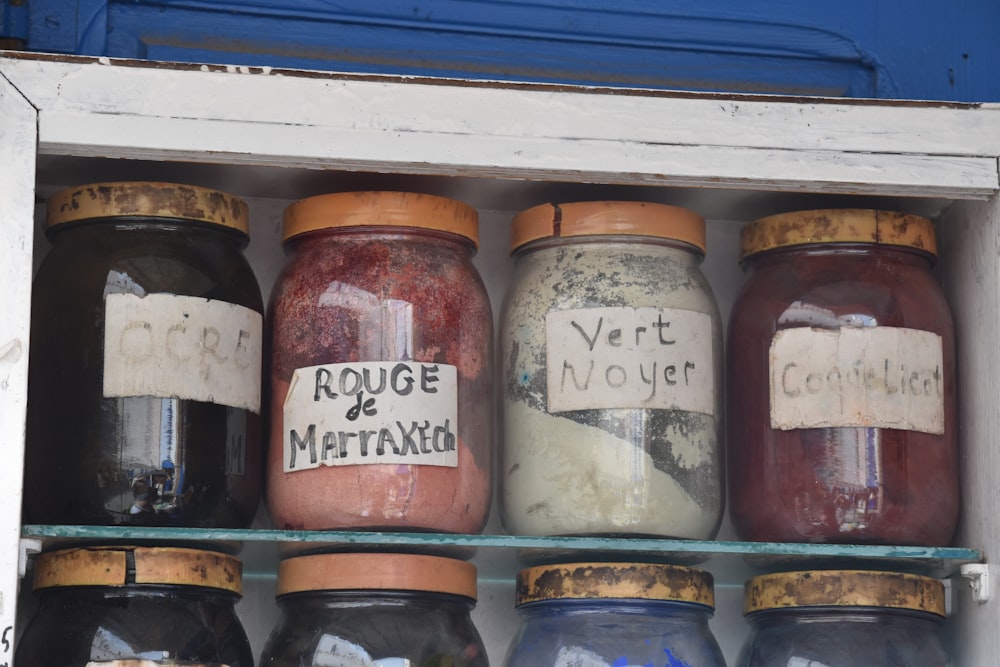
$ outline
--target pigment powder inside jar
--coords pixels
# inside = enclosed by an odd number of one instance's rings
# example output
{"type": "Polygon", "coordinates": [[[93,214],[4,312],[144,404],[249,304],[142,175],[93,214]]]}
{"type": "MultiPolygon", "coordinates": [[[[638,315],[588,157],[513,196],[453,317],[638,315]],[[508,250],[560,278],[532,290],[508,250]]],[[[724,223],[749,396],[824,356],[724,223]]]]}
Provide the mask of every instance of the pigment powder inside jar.
{"type": "Polygon", "coordinates": [[[478,216],[472,207],[443,197],[401,192],[349,192],[311,197],[288,206],[284,218],[286,263],[272,294],[268,319],[270,342],[271,437],[267,468],[267,503],[275,527],[294,529],[385,529],[475,533],[481,531],[488,514],[492,485],[492,315],[484,285],[471,262],[478,242],[478,216]]]}
{"type": "Polygon", "coordinates": [[[234,609],[242,594],[242,565],[236,557],[206,550],[172,547],[98,546],[64,549],[40,554],[34,561],[34,591],[39,603],[16,646],[15,663],[19,665],[45,665],[127,667],[178,665],[194,667],[254,667],[251,646],[234,609]]]}
{"type": "Polygon", "coordinates": [[[712,575],[699,569],[661,564],[596,562],[547,565],[529,568],[517,573],[516,606],[521,622],[507,652],[503,667],[623,667],[640,665],[662,667],[725,667],[721,650],[708,625],[714,608],[714,588],[712,575]]]}
{"type": "Polygon", "coordinates": [[[736,663],[738,667],[806,666],[843,667],[950,667],[954,664],[944,648],[942,631],[946,615],[946,593],[942,582],[926,576],[880,571],[852,570],[815,570],[767,574],[750,579],[745,585],[744,612],[752,629],[736,663]]]}
{"type": "Polygon", "coordinates": [[[334,553],[302,556],[283,560],[278,568],[277,599],[281,613],[259,660],[262,667],[489,667],[485,647],[471,617],[477,596],[476,567],[469,562],[429,555],[382,553],[334,553]]]}
{"type": "Polygon", "coordinates": [[[501,316],[501,346],[503,374],[502,519],[507,532],[528,535],[623,535],[711,539],[717,531],[724,506],[721,431],[721,322],[713,294],[699,267],[705,252],[704,220],[689,210],[660,204],[610,201],[538,206],[516,215],[513,224],[514,277],[501,316]]]}
{"type": "Polygon", "coordinates": [[[767,217],[743,228],[742,263],[750,275],[732,309],[728,332],[728,447],[730,510],[737,536],[746,540],[946,545],[954,533],[958,517],[959,497],[954,332],[949,306],[930,270],[937,251],[933,225],[928,219],[891,212],[853,209],[798,212],[767,217]]]}
{"type": "Polygon", "coordinates": [[[245,528],[251,524],[260,502],[263,479],[261,407],[263,308],[259,285],[242,251],[248,245],[248,208],[242,200],[222,192],[183,184],[115,181],[62,190],[49,199],[45,232],[52,245],[34,279],[24,491],[24,522],[31,523],[245,528]]]}

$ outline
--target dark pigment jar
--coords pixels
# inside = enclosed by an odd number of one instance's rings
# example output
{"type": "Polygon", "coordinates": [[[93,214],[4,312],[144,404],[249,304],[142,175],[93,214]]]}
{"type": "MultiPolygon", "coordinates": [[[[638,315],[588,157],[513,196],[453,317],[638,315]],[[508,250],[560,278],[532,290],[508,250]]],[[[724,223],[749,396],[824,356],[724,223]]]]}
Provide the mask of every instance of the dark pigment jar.
{"type": "Polygon", "coordinates": [[[468,562],[435,556],[381,553],[344,553],[302,556],[281,561],[278,573],[277,596],[282,615],[266,643],[260,662],[261,667],[316,667],[335,665],[398,667],[489,667],[482,640],[470,617],[476,601],[476,568],[468,562]]]}
{"type": "Polygon", "coordinates": [[[401,192],[351,192],[311,197],[288,206],[283,217],[286,260],[269,303],[271,422],[267,472],[267,503],[275,527],[293,529],[377,529],[474,533],[481,531],[488,516],[492,486],[492,316],[486,289],[472,262],[478,243],[478,214],[462,202],[435,196],[401,192]]]}
{"type": "Polygon", "coordinates": [[[260,421],[263,305],[258,284],[241,250],[249,243],[247,205],[229,194],[192,186],[164,183],[122,182],[88,185],[59,192],[49,200],[45,233],[53,246],[42,263],[33,285],[25,475],[24,522],[45,524],[134,525],[241,528],[250,525],[259,504],[263,480],[262,426],[260,421]]]}
{"type": "Polygon", "coordinates": [[[15,665],[31,666],[87,667],[93,665],[188,665],[200,667],[255,667],[249,642],[233,608],[241,595],[241,563],[234,557],[209,551],[166,547],[92,547],[60,550],[41,554],[34,561],[34,590],[40,604],[16,646],[15,665]]]}
{"type": "Polygon", "coordinates": [[[736,663],[736,667],[808,666],[845,667],[952,667],[954,663],[946,653],[941,633],[945,617],[945,589],[940,581],[923,576],[877,571],[806,571],[763,575],[752,579],[745,586],[744,612],[752,630],[736,663]]]}
{"type": "Polygon", "coordinates": [[[708,624],[714,608],[713,578],[709,573],[694,568],[644,563],[576,563],[532,567],[520,572],[517,579],[516,602],[521,623],[506,656],[504,667],[618,667],[643,665],[649,667],[725,667],[724,658],[708,624]]]}
{"type": "Polygon", "coordinates": [[[728,331],[728,461],[731,520],[739,538],[754,541],[877,543],[937,546],[949,544],[957,525],[959,492],[954,329],[948,303],[930,271],[937,252],[932,222],[913,215],[871,210],[820,210],[771,216],[743,228],[741,261],[749,276],[731,312],[728,331]]]}

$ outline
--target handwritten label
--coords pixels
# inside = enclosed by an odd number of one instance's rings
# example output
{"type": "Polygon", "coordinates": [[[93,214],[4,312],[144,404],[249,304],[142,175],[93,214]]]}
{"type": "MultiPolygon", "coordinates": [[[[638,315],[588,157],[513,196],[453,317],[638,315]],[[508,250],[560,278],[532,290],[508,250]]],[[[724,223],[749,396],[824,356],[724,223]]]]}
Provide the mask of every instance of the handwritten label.
{"type": "Polygon", "coordinates": [[[769,356],[770,368],[771,427],[781,430],[839,427],[879,427],[942,434],[944,430],[943,354],[941,337],[931,332],[896,327],[845,327],[837,330],[798,328],[779,330],[772,339],[769,356]]]}
{"type": "Polygon", "coordinates": [[[674,309],[611,307],[548,312],[546,316],[546,337],[548,408],[550,413],[587,409],[632,408],[671,409],[713,415],[715,410],[713,391],[714,377],[711,317],[704,313],[674,309]]]}
{"type": "Polygon", "coordinates": [[[104,397],[152,396],[209,402],[259,413],[262,352],[262,316],[251,309],[222,301],[168,294],[152,294],[141,297],[133,294],[108,294],[105,299],[104,376],[104,397]]]}
{"type": "Polygon", "coordinates": [[[293,374],[284,405],[284,472],[291,472],[329,466],[389,463],[457,467],[457,368],[450,365],[400,361],[396,362],[362,362],[321,365],[297,369],[293,374]]]}

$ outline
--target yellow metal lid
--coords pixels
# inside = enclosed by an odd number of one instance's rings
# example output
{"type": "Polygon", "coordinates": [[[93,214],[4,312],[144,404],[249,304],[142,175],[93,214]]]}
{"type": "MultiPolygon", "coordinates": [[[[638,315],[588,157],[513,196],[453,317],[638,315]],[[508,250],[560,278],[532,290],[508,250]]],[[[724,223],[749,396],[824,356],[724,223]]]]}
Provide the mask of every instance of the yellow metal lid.
{"type": "Polygon", "coordinates": [[[366,226],[378,226],[419,228],[456,234],[469,239],[478,247],[478,213],[474,208],[456,200],[439,196],[407,192],[377,191],[362,191],[319,195],[294,202],[284,210],[283,241],[311,231],[327,229],[366,226]]]}
{"type": "Polygon", "coordinates": [[[519,571],[516,583],[516,605],[546,600],[577,599],[637,599],[688,602],[714,608],[714,585],[711,573],[694,568],[661,564],[589,562],[532,567],[519,571]]]}
{"type": "Polygon", "coordinates": [[[875,607],[914,610],[945,617],[945,593],[943,583],[931,577],[891,572],[855,570],[816,570],[768,574],[755,577],[746,582],[744,594],[744,615],[763,610],[788,608],[842,606],[857,607],[875,607]]]}
{"type": "Polygon", "coordinates": [[[138,182],[113,182],[89,184],[60,191],[51,197],[48,202],[46,223],[49,228],[64,223],[111,217],[158,217],[203,222],[231,228],[248,235],[249,229],[249,213],[247,205],[243,200],[224,192],[186,184],[138,182]]]}
{"type": "Polygon", "coordinates": [[[513,220],[511,252],[529,242],[545,238],[599,235],[621,235],[644,236],[676,240],[695,246],[703,255],[706,249],[705,224],[701,216],[685,208],[655,203],[620,201],[598,201],[558,204],[543,204],[518,213],[513,220]]]}
{"type": "Polygon", "coordinates": [[[241,594],[242,563],[236,557],[206,550],[170,547],[116,547],[81,547],[42,553],[35,559],[34,589],[88,586],[107,586],[118,587],[133,584],[158,584],[214,588],[241,594]],[[134,565],[129,563],[130,555],[134,565]]]}
{"type": "Polygon", "coordinates": [[[334,554],[317,554],[290,558],[280,562],[278,570],[277,595],[309,591],[390,590],[435,592],[462,596],[473,600],[477,598],[476,567],[468,562],[445,557],[410,554],[382,553],[338,553],[334,554]]]}
{"type": "Polygon", "coordinates": [[[936,256],[937,250],[934,224],[929,220],[919,216],[890,211],[863,209],[826,209],[786,213],[766,217],[744,226],[741,232],[741,260],[749,256],[772,249],[797,245],[831,243],[862,243],[910,247],[936,256]]]}

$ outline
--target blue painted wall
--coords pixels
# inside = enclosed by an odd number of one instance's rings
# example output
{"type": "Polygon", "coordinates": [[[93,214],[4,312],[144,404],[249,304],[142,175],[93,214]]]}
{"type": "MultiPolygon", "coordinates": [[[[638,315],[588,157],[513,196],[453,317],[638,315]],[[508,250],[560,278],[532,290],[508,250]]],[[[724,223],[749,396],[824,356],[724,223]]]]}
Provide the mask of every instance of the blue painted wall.
{"type": "Polygon", "coordinates": [[[844,0],[835,3],[804,0],[537,0],[239,0],[0,0],[0,36],[20,40],[28,50],[135,58],[363,72],[635,86],[697,90],[970,101],[1000,101],[1000,0],[844,0]]]}

